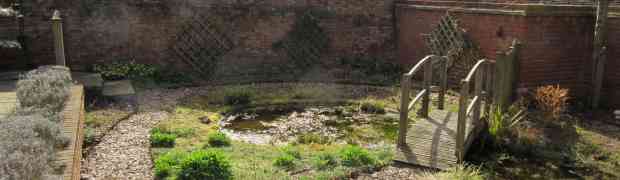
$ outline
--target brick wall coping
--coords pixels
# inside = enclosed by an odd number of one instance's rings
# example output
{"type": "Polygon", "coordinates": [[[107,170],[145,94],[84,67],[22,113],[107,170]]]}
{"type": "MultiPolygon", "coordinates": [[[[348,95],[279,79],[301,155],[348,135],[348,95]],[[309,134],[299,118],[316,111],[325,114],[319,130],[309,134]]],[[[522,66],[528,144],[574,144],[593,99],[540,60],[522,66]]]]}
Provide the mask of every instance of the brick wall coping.
{"type": "MultiPolygon", "coordinates": [[[[596,9],[594,6],[586,5],[562,5],[550,4],[528,3],[501,3],[479,2],[447,1],[436,1],[414,0],[397,0],[395,6],[399,8],[410,8],[422,10],[435,10],[468,13],[493,14],[498,15],[525,16],[594,16],[596,9]]],[[[612,5],[610,8],[609,18],[620,18],[620,6],[612,5]]]]}

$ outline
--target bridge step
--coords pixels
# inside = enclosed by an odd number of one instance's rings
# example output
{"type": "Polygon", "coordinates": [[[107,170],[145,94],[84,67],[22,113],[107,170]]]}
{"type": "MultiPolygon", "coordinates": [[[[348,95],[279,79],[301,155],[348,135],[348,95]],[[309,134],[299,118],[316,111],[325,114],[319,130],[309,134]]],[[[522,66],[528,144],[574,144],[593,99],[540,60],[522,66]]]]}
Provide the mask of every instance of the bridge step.
{"type": "MultiPolygon", "coordinates": [[[[457,113],[440,110],[434,110],[429,113],[429,118],[420,118],[416,119],[415,123],[411,123],[408,129],[406,137],[406,145],[397,148],[395,155],[395,160],[406,163],[440,169],[447,169],[457,164],[458,159],[456,155],[456,147],[457,113]]],[[[465,142],[469,142],[476,136],[469,136],[474,132],[471,124],[471,118],[468,118],[465,137],[468,138],[465,142]]]]}

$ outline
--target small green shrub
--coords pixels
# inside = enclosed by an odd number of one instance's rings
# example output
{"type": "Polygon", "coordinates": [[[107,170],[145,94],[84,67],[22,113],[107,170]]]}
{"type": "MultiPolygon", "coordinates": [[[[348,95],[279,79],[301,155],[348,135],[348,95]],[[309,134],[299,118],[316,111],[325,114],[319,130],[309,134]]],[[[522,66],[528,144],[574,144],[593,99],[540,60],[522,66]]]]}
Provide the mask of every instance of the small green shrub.
{"type": "Polygon", "coordinates": [[[91,128],[86,127],[84,133],[84,145],[87,146],[93,145],[95,143],[96,139],[94,130],[91,128]]]}
{"type": "Polygon", "coordinates": [[[173,134],[169,134],[157,132],[153,132],[152,134],[151,132],[151,139],[150,137],[152,147],[172,147],[175,145],[175,141],[177,137],[177,136],[173,134]]]}
{"type": "Polygon", "coordinates": [[[216,147],[229,146],[231,145],[231,141],[229,137],[225,134],[221,132],[215,132],[217,133],[212,133],[208,135],[208,144],[212,147],[216,147]]]}
{"type": "Polygon", "coordinates": [[[281,150],[284,154],[289,155],[297,159],[301,159],[301,154],[300,152],[296,147],[292,146],[288,145],[290,146],[286,146],[281,149],[281,150]]]}
{"type": "Polygon", "coordinates": [[[319,170],[323,170],[335,167],[338,163],[336,158],[337,157],[332,154],[326,153],[322,153],[317,155],[312,159],[312,163],[313,167],[319,170]]]}
{"type": "Polygon", "coordinates": [[[295,142],[301,144],[329,144],[331,140],[330,139],[329,137],[318,135],[320,134],[310,133],[305,133],[297,136],[295,142]]]}
{"type": "Polygon", "coordinates": [[[340,153],[340,158],[343,165],[353,167],[366,166],[370,166],[374,165],[375,161],[375,160],[370,154],[368,151],[358,146],[350,145],[341,150],[340,153]]]}
{"type": "Polygon", "coordinates": [[[383,102],[378,100],[372,99],[365,99],[367,100],[363,100],[360,104],[360,110],[363,112],[375,114],[383,114],[387,111],[385,111],[386,104],[383,102]]]}
{"type": "Polygon", "coordinates": [[[232,179],[233,177],[231,167],[232,167],[228,159],[222,152],[213,150],[199,150],[193,152],[181,162],[180,169],[178,176],[178,180],[223,180],[232,179]]]}
{"type": "Polygon", "coordinates": [[[251,103],[251,99],[254,95],[252,91],[245,89],[238,88],[236,89],[230,89],[226,91],[224,97],[224,101],[225,105],[229,105],[233,106],[238,105],[246,105],[251,103]]]}
{"type": "Polygon", "coordinates": [[[295,162],[296,158],[293,156],[289,154],[283,154],[275,159],[273,163],[274,166],[289,170],[294,168],[295,166],[295,162]]]}
{"type": "Polygon", "coordinates": [[[357,73],[350,73],[354,78],[358,78],[370,83],[387,85],[388,84],[394,84],[398,82],[402,73],[402,67],[400,64],[388,61],[388,60],[379,57],[365,56],[354,56],[350,57],[344,57],[340,58],[339,63],[341,65],[351,69],[354,72],[359,72],[357,73]]]}
{"type": "Polygon", "coordinates": [[[93,66],[94,71],[100,73],[104,79],[109,80],[131,79],[144,78],[150,78],[155,76],[159,70],[154,66],[146,64],[140,64],[132,60],[130,61],[119,61],[105,64],[95,65],[93,66]]]}
{"type": "Polygon", "coordinates": [[[164,178],[178,173],[179,167],[183,159],[187,157],[188,153],[182,151],[176,150],[171,150],[160,156],[155,160],[154,165],[155,176],[160,179],[164,179],[164,178]]]}

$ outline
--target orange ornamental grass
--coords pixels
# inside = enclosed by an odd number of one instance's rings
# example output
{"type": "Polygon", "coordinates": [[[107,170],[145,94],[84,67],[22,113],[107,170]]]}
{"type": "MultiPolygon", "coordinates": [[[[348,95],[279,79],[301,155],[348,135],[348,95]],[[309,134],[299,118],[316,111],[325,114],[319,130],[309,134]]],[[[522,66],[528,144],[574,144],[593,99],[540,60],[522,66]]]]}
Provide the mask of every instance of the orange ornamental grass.
{"type": "Polygon", "coordinates": [[[547,86],[538,87],[535,91],[534,98],[537,104],[537,107],[544,113],[546,118],[551,118],[555,120],[558,119],[562,112],[564,112],[567,106],[567,101],[569,98],[568,94],[570,90],[562,88],[558,85],[549,85],[547,86]]]}

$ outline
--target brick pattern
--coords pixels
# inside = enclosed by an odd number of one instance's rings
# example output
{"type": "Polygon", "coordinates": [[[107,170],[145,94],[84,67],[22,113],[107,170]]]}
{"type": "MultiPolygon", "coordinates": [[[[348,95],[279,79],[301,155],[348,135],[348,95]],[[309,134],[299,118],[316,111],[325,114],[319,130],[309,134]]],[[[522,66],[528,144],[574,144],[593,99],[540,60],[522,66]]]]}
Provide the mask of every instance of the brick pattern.
{"type": "MultiPolygon", "coordinates": [[[[234,68],[238,63],[257,64],[282,64],[287,62],[281,55],[273,50],[272,44],[284,38],[291,29],[299,9],[314,7],[328,12],[331,16],[319,24],[328,34],[330,42],[325,61],[331,61],[335,57],[359,55],[379,56],[389,59],[395,58],[394,28],[392,17],[392,0],[341,0],[337,1],[317,0],[280,0],[246,1],[192,0],[173,0],[169,1],[157,0],[134,0],[130,1],[114,0],[89,6],[80,0],[34,2],[35,11],[26,18],[27,34],[34,37],[36,44],[32,47],[36,64],[46,64],[53,63],[53,39],[50,26],[51,9],[60,9],[64,18],[65,43],[69,65],[74,69],[87,70],[93,64],[119,60],[133,59],[142,63],[158,64],[180,68],[189,68],[178,60],[171,51],[176,35],[180,33],[182,25],[189,19],[194,12],[211,12],[215,15],[226,17],[231,25],[229,29],[236,48],[226,55],[225,62],[218,71],[225,71],[232,76],[239,76],[247,73],[238,68],[234,68]]],[[[274,68],[256,69],[256,76],[270,76],[274,68]]],[[[0,26],[0,32],[12,31],[11,26],[0,26]]]]}
{"type": "MultiPolygon", "coordinates": [[[[583,16],[564,17],[558,16],[520,16],[496,15],[473,13],[454,13],[459,19],[471,38],[478,42],[483,53],[488,58],[494,59],[496,51],[506,49],[512,39],[518,39],[523,43],[520,61],[520,68],[517,87],[523,87],[531,89],[542,85],[559,84],[563,87],[569,88],[574,98],[579,99],[587,97],[591,86],[591,60],[593,35],[595,19],[591,17],[583,16]]],[[[432,27],[445,12],[429,10],[418,10],[411,8],[398,8],[397,12],[399,31],[399,61],[410,65],[416,62],[428,53],[420,34],[430,32],[432,27]]],[[[603,90],[603,94],[607,104],[613,107],[620,107],[620,71],[615,71],[614,68],[620,67],[620,18],[610,18],[609,23],[609,50],[607,67],[603,90]]]]}

